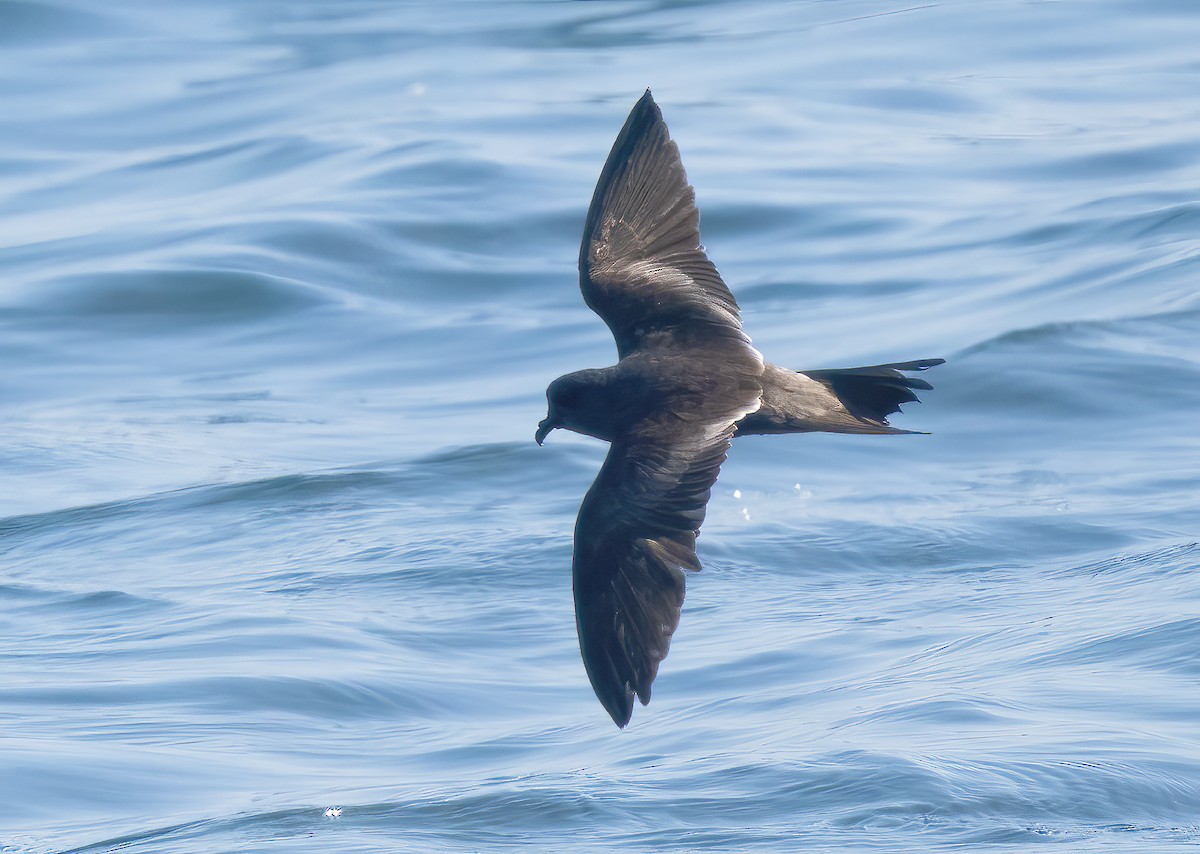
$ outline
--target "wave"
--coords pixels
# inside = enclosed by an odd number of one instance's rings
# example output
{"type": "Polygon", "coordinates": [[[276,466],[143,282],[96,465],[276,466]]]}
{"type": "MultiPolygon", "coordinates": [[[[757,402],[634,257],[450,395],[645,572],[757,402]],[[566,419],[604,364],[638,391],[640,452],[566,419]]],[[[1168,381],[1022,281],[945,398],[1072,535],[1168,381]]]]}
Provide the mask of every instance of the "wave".
{"type": "Polygon", "coordinates": [[[858,848],[895,851],[925,851],[939,847],[1039,845],[1050,842],[1098,845],[1126,843],[1185,845],[1200,838],[1194,813],[1200,794],[1178,774],[1185,770],[1166,757],[1145,757],[1142,766],[1119,760],[1079,761],[1066,757],[1006,762],[929,758],[920,760],[880,751],[840,751],[818,754],[808,760],[738,764],[716,757],[690,772],[658,763],[627,778],[584,769],[570,773],[491,777],[470,784],[392,785],[387,799],[364,800],[358,792],[340,802],[337,819],[326,816],[324,802],[274,805],[259,810],[186,821],[71,848],[66,854],[87,854],[119,848],[132,853],[170,848],[182,854],[250,844],[261,850],[285,850],[297,843],[345,849],[347,836],[390,845],[415,845],[430,851],[456,851],[510,846],[650,850],[744,850],[764,847],[830,851],[858,848]]]}

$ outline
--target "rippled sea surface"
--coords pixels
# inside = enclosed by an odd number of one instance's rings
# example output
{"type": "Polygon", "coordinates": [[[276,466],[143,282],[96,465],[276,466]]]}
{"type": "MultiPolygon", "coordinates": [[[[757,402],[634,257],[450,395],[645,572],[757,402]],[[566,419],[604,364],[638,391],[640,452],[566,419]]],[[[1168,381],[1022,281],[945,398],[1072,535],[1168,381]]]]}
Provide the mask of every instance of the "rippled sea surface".
{"type": "Polygon", "coordinates": [[[1200,4],[1183,0],[688,2],[501,2],[0,0],[0,852],[777,851],[1175,851],[1200,846],[1200,4]],[[569,571],[574,514],[606,451],[601,443],[556,432],[541,449],[532,440],[549,379],[615,359],[610,334],[579,297],[574,259],[592,185],[629,108],[648,85],[662,106],[698,194],[705,244],[740,301],[747,330],[771,361],[801,369],[945,356],[928,393],[894,422],[933,435],[752,437],[737,442],[714,491],[680,628],[649,705],[618,731],[592,695],[576,649],[569,571]]]}

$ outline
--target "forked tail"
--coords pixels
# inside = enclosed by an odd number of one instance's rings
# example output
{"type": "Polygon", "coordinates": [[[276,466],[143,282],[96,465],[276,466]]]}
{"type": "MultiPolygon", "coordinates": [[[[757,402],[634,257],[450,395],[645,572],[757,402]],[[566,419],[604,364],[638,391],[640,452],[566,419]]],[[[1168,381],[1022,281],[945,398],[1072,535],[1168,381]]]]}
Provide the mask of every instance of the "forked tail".
{"type": "Polygon", "coordinates": [[[920,401],[914,390],[931,390],[932,386],[923,379],[906,376],[903,371],[921,371],[945,363],[944,359],[936,358],[853,368],[805,371],[800,373],[823,384],[832,391],[850,414],[860,420],[886,426],[888,416],[900,411],[901,404],[920,401]]]}
{"type": "Polygon", "coordinates": [[[904,375],[904,371],[921,371],[943,363],[944,359],[927,359],[845,369],[818,370],[797,372],[767,364],[762,375],[762,394],[759,409],[747,415],[737,426],[736,435],[826,432],[868,434],[897,434],[916,432],[892,427],[887,420],[888,416],[899,411],[902,404],[919,400],[913,390],[927,390],[933,388],[927,381],[904,375]]]}

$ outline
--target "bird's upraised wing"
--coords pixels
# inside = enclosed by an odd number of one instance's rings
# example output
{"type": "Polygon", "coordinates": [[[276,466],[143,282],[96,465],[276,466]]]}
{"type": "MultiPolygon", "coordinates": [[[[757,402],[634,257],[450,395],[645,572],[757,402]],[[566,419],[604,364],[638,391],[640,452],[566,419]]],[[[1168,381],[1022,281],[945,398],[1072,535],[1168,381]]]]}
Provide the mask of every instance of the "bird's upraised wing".
{"type": "Polygon", "coordinates": [[[671,140],[659,109],[648,89],[632,110],[611,151],[599,179],[586,220],[579,261],[582,292],[586,303],[606,322],[615,337],[620,357],[654,345],[655,340],[665,335],[678,345],[693,340],[734,339],[749,344],[741,330],[738,305],[701,246],[694,192],[687,180],[676,144],[671,140]]]}
{"type": "Polygon", "coordinates": [[[635,694],[644,705],[650,701],[652,683],[679,621],[685,591],[684,570],[700,570],[695,544],[712,486],[727,452],[734,425],[728,418],[698,425],[685,436],[666,419],[646,423],[612,444],[604,465],[583,502],[576,525],[573,580],[577,627],[583,660],[594,691],[617,725],[623,728],[630,720],[635,694]]]}

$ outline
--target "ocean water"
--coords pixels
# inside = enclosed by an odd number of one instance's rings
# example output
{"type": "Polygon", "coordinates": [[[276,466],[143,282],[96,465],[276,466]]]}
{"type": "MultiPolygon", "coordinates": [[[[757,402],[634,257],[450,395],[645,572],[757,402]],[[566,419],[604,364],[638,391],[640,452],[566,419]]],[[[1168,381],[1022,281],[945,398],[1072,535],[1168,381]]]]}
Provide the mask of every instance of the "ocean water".
{"type": "Polygon", "coordinates": [[[1186,0],[686,2],[234,0],[0,0],[0,803],[0,852],[929,851],[1183,851],[1200,847],[1200,7],[1186,0]],[[943,356],[928,393],[894,422],[932,435],[751,437],[737,441],[714,491],[681,624],[649,705],[619,732],[594,698],[577,653],[569,573],[574,514],[606,451],[601,443],[556,432],[541,449],[532,440],[551,378],[615,359],[607,328],[581,303],[574,264],[592,185],[630,106],[652,86],[697,189],[706,246],[740,301],[747,330],[771,361],[802,369],[943,356]]]}

